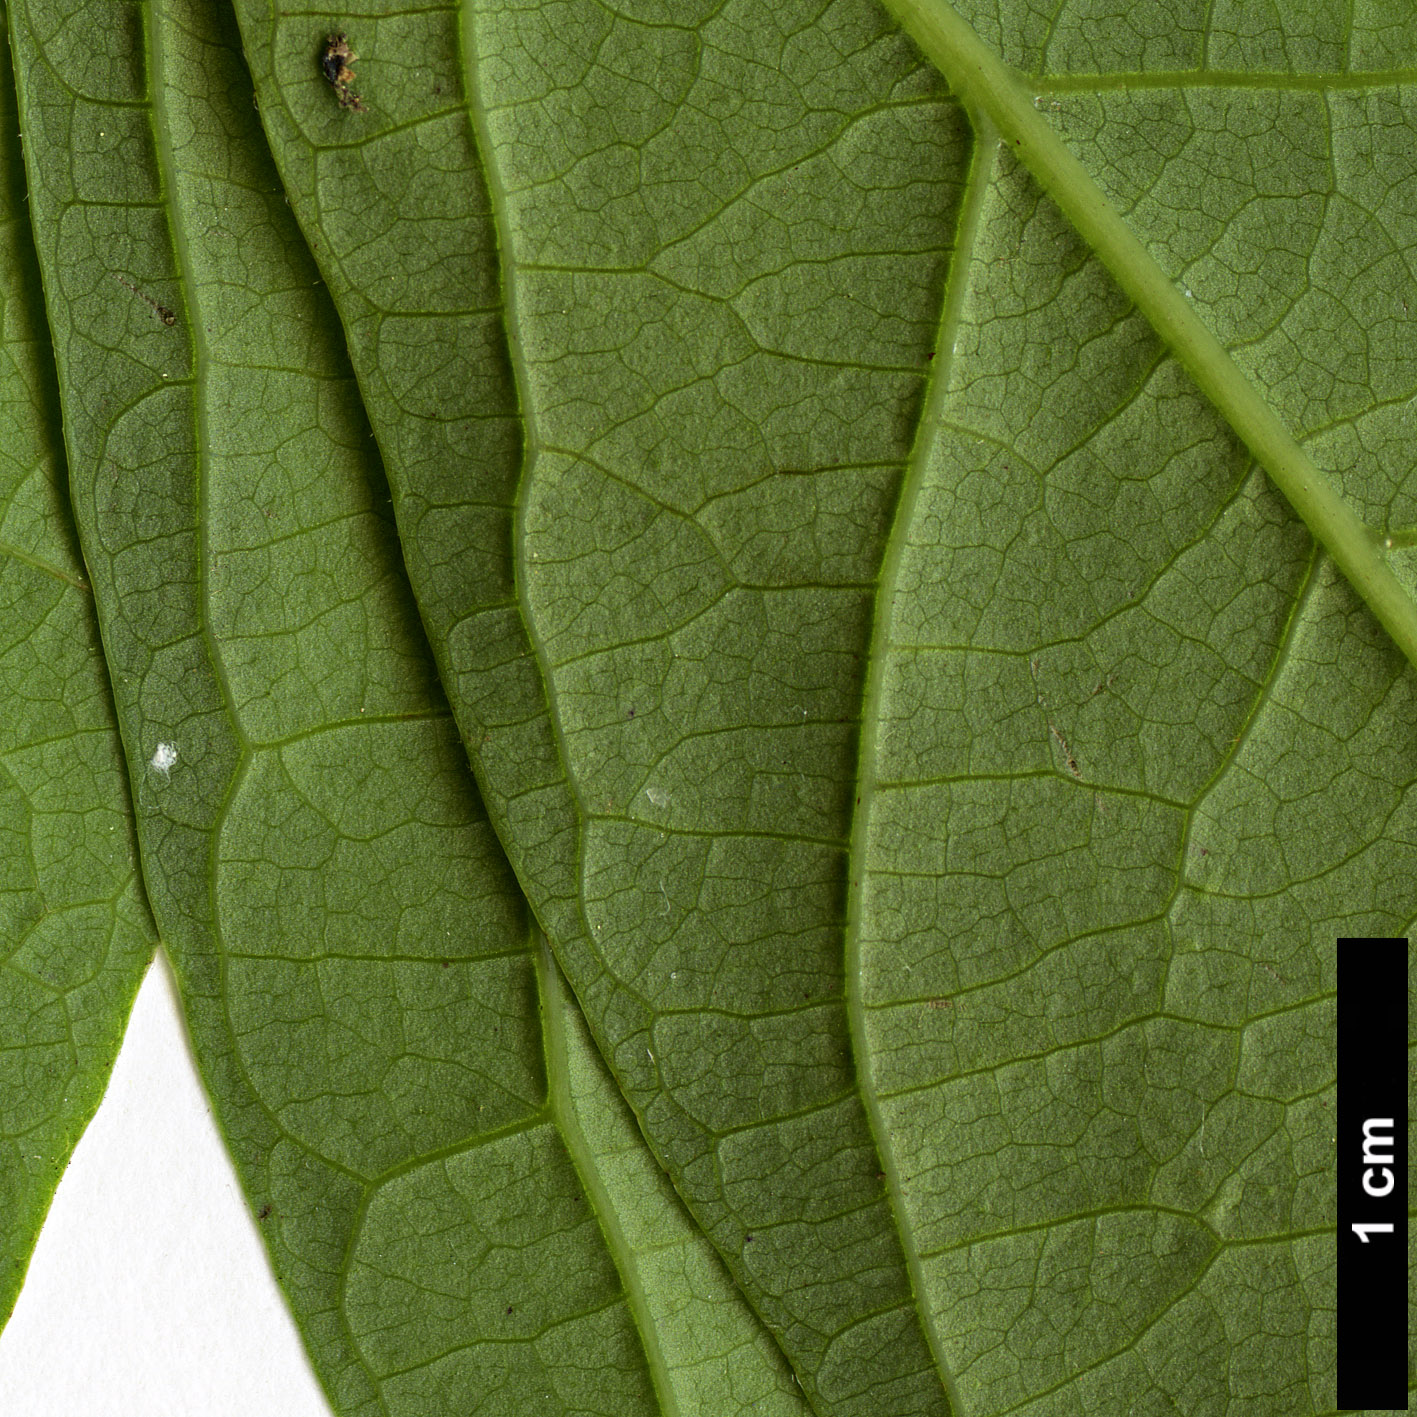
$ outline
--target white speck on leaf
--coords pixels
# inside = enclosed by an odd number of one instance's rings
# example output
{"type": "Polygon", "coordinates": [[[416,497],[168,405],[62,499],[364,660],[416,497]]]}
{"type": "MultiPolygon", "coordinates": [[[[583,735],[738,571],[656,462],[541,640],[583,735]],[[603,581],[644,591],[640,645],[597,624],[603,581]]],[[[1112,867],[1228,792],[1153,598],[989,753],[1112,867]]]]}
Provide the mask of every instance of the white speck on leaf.
{"type": "Polygon", "coordinates": [[[645,795],[654,806],[661,807],[668,805],[670,798],[669,794],[662,789],[651,787],[645,789],[645,795]]]}
{"type": "Polygon", "coordinates": [[[159,742],[150,760],[150,766],[165,778],[169,777],[171,768],[175,765],[178,759],[178,752],[174,744],[166,742],[159,742]]]}

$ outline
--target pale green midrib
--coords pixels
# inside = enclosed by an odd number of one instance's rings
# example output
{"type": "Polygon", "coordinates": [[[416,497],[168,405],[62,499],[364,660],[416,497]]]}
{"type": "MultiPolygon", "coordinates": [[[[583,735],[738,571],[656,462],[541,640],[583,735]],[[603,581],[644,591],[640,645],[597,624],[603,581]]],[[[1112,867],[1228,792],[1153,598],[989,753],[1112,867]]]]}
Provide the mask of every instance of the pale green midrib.
{"type": "Polygon", "coordinates": [[[942,74],[976,121],[991,124],[1053,200],[1183,366],[1195,384],[1224,417],[1329,554],[1408,659],[1417,666],[1417,607],[1385,561],[1378,535],[1358,518],[1316,466],[1118,213],[1084,167],[1032,103],[1022,77],[995,54],[945,0],[881,0],[942,74]]]}
{"type": "Polygon", "coordinates": [[[618,1273],[643,1346],[647,1367],[663,1417],[681,1417],[680,1406],[638,1265],[583,1130],[569,1084],[569,1062],[566,1038],[569,1023],[562,979],[544,933],[536,929],[535,964],[543,1011],[543,1038],[547,1070],[549,1109],[602,1231],[608,1251],[618,1273]]]}
{"type": "Polygon", "coordinates": [[[985,128],[977,128],[950,264],[927,396],[912,446],[885,549],[873,611],[862,704],[856,785],[857,801],[850,827],[847,919],[844,946],[845,986],[848,1026],[859,1090],[884,1173],[892,1211],[915,1297],[915,1307],[954,1417],[966,1417],[928,1296],[921,1255],[905,1202],[900,1172],[876,1087],[867,1033],[862,968],[864,886],[868,867],[869,824],[878,781],[878,729],[892,629],[893,607],[913,513],[925,480],[930,447],[943,416],[962,309],[969,287],[969,269],[994,161],[996,138],[985,128]]]}

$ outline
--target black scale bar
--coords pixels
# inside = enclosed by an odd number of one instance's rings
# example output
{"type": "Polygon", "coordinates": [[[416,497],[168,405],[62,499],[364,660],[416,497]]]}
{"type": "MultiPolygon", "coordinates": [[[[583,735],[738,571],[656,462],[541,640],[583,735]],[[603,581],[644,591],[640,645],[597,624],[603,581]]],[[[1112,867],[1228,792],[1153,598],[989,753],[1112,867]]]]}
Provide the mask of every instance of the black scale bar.
{"type": "Polygon", "coordinates": [[[1337,943],[1337,1398],[1339,1409],[1408,1410],[1408,1386],[1408,951],[1406,939],[1340,938],[1337,943]]]}

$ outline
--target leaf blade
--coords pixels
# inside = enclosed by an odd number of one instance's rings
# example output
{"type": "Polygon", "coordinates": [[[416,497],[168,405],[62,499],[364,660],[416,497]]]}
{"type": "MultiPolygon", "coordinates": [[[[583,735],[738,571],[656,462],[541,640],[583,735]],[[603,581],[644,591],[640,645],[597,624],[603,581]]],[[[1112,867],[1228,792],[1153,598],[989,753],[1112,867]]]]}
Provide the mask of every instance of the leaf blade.
{"type": "MultiPolygon", "coordinates": [[[[690,385],[733,347],[732,331],[677,345],[634,347],[634,328],[642,320],[629,303],[640,296],[679,334],[670,308],[678,290],[688,302],[697,297],[681,283],[698,281],[708,268],[693,250],[693,224],[680,212],[666,215],[679,229],[682,251],[670,253],[683,274],[618,272],[631,257],[609,254],[622,233],[642,243],[648,232],[616,214],[598,231],[594,211],[577,209],[574,198],[555,217],[548,193],[523,198],[535,185],[534,167],[563,145],[584,140],[572,130],[553,129],[550,109],[518,102],[524,76],[537,71],[508,65],[500,45],[520,46],[515,20],[503,28],[497,14],[465,10],[461,37],[469,60],[468,105],[481,147],[497,156],[489,169],[490,199],[485,197],[469,138],[458,140],[468,194],[455,211],[467,225],[460,250],[493,251],[493,225],[509,273],[506,283],[511,359],[519,378],[528,443],[528,467],[509,470],[510,451],[501,448],[472,485],[459,492],[460,463],[444,447],[449,412],[459,421],[473,418],[477,393],[448,376],[457,370],[498,368],[473,313],[489,309],[493,277],[481,272],[465,278],[465,295],[449,297],[440,282],[459,267],[446,261],[432,286],[439,309],[460,305],[467,314],[461,328],[448,318],[417,319],[430,303],[422,260],[404,255],[439,237],[426,219],[391,244],[398,254],[374,300],[347,263],[365,249],[344,213],[358,208],[372,229],[400,232],[403,218],[391,192],[428,192],[436,187],[434,142],[416,140],[408,124],[423,122],[427,97],[412,98],[396,59],[401,34],[389,39],[371,18],[350,42],[360,50],[364,100],[378,117],[366,130],[347,124],[348,114],[316,110],[317,99],[291,57],[299,46],[282,47],[281,28],[261,7],[240,7],[268,131],[312,243],[327,253],[326,268],[361,370],[361,379],[396,488],[402,534],[451,695],[504,839],[599,1040],[652,1143],[671,1168],[693,1211],[790,1353],[813,1400],[843,1413],[886,1400],[903,1410],[943,1410],[945,1398],[914,1316],[909,1279],[897,1247],[867,1125],[842,1055],[849,1049],[838,960],[813,958],[801,972],[826,998],[814,1011],[799,1012],[797,1000],[782,1015],[732,1019],[733,1009],[703,1011],[718,1035],[711,1047],[731,1057],[735,1035],[750,1053],[787,1049],[796,1037],[812,1054],[795,1078],[783,1067],[781,1096],[757,1098],[751,1077],[721,1098],[664,1000],[647,1001],[645,983],[607,958],[607,936],[624,933],[623,950],[636,930],[633,892],[614,880],[622,826],[632,833],[641,822],[595,821],[600,797],[623,798],[624,784],[597,780],[577,770],[577,762],[597,756],[595,725],[585,721],[585,704],[599,691],[576,679],[579,649],[590,646],[606,661],[615,655],[615,624],[577,632],[558,613],[558,588],[541,573],[570,554],[555,542],[570,507],[588,497],[621,500],[607,517],[627,525],[644,521],[656,497],[667,506],[661,545],[682,591],[662,629],[692,634],[704,608],[704,588],[687,568],[714,558],[694,551],[696,532],[674,506],[682,493],[665,493],[659,472],[650,472],[651,487],[636,486],[636,474],[606,470],[606,461],[623,461],[626,452],[595,446],[593,389],[611,391],[597,372],[610,356],[597,347],[604,329],[613,342],[619,325],[633,352],[633,378],[690,385]],[[796,1186],[769,1197],[760,1169],[769,1151],[781,1167],[807,1152],[835,1200],[815,1200],[815,1218],[809,1222],[796,1186]],[[457,498],[466,502],[464,528],[453,534],[429,530],[424,508],[457,498]],[[432,573],[452,561],[455,546],[487,548],[460,584],[432,573]],[[386,346],[384,326],[399,328],[405,311],[418,336],[386,346]],[[808,1243],[822,1274],[804,1273],[795,1245],[808,1243]],[[410,173],[395,190],[380,184],[383,171],[410,173]],[[534,125],[535,141],[512,141],[519,123],[534,125]],[[827,1159],[844,1139],[848,1162],[839,1168],[827,1159]],[[596,876],[616,898],[612,916],[596,876]],[[714,1134],[724,1128],[740,1134],[720,1143],[714,1134]],[[568,254],[581,241],[590,258],[568,254]],[[720,1166],[731,1180],[720,1183],[712,1172],[720,1166]],[[571,371],[558,386],[557,364],[571,371]],[[706,1151],[717,1155],[713,1169],[705,1164],[706,1151]],[[577,873],[593,884],[583,894],[577,873]]],[[[832,524],[852,537],[839,584],[817,592],[817,566],[794,565],[769,574],[770,585],[739,590],[733,614],[710,631],[694,655],[711,654],[714,640],[738,632],[772,639],[790,693],[810,707],[795,706],[783,740],[792,756],[806,758],[797,743],[808,714],[819,721],[807,736],[821,736],[833,760],[845,768],[851,752],[851,689],[832,685],[826,667],[845,655],[862,619],[861,577],[870,573],[869,535],[853,525],[849,507],[866,507],[870,530],[878,528],[894,488],[890,452],[880,452],[903,421],[897,406],[911,399],[934,317],[915,314],[941,261],[936,242],[917,215],[919,254],[911,319],[903,329],[881,317],[877,345],[863,362],[837,365],[820,346],[829,339],[830,321],[820,317],[809,333],[810,357],[768,350],[765,358],[803,384],[803,400],[820,400],[828,380],[844,380],[867,428],[857,436],[824,437],[806,460],[825,465],[813,478],[839,484],[833,495],[842,508],[832,524]],[[785,627],[796,618],[809,626],[812,666],[805,677],[789,670],[785,627]],[[807,583],[798,608],[791,604],[798,581],[807,583]],[[831,621],[843,614],[852,629],[837,632],[831,621]]],[[[776,878],[783,889],[800,861],[814,898],[802,907],[813,919],[813,955],[826,944],[830,909],[823,903],[839,890],[844,819],[832,785],[814,769],[807,812],[798,812],[790,790],[776,790],[755,811],[747,832],[725,852],[725,894],[748,891],[762,850],[774,852],[776,878]]],[[[912,144],[921,142],[909,129],[919,102],[907,91],[898,122],[894,107],[875,117],[875,98],[866,96],[866,76],[877,69],[907,89],[909,81],[869,13],[855,8],[840,23],[844,36],[865,35],[869,52],[842,68],[841,85],[866,112],[863,122],[869,130],[896,124],[912,144]]],[[[783,280],[745,278],[744,323],[771,321],[792,345],[793,310],[818,294],[797,279],[807,264],[783,280]]],[[[665,50],[655,103],[685,126],[698,122],[693,106],[680,107],[679,86],[693,82],[693,40],[674,31],[653,34],[654,45],[665,50]]],[[[776,446],[735,459],[729,452],[718,475],[726,493],[748,491],[774,476],[759,460],[788,456],[791,416],[783,415],[776,446]]],[[[832,144],[858,115],[833,90],[835,76],[821,82],[823,111],[811,121],[807,142],[832,144]]],[[[781,184],[793,146],[744,125],[745,141],[763,140],[753,159],[765,181],[781,184]]],[[[871,248],[830,252],[832,308],[843,307],[849,273],[871,269],[871,248]]],[[[684,742],[726,742],[742,719],[735,706],[686,736],[684,742]]],[[[634,681],[644,672],[633,659],[637,645],[652,648],[642,635],[625,639],[625,665],[587,671],[634,681]]],[[[908,210],[948,200],[948,184],[926,182],[903,198],[908,210]]],[[[719,62],[743,68],[744,58],[726,26],[714,52],[719,62]]],[[[500,419],[516,395],[499,381],[483,414],[500,419]]],[[[661,706],[641,712],[638,726],[663,736],[668,713],[661,706]]],[[[702,764],[686,753],[670,772],[698,777],[719,750],[713,747],[702,764]]],[[[603,156],[607,183],[614,186],[617,154],[589,154],[584,181],[603,156]]],[[[629,42],[629,26],[614,26],[602,39],[613,53],[629,42]]],[[[813,241],[830,243],[830,203],[815,220],[813,241]]],[[[676,789],[652,784],[647,801],[670,800],[676,789]]],[[[454,49],[451,39],[425,43],[425,52],[442,55],[454,49]]],[[[616,89],[623,79],[609,62],[599,78],[616,89]]],[[[757,551],[749,544],[741,554],[740,580],[757,551]]],[[[612,430],[629,416],[611,406],[607,413],[612,430]]],[[[727,792],[740,797],[747,787],[740,772],[727,792]]],[[[594,575],[614,576],[612,551],[594,575]]],[[[872,130],[862,145],[884,145],[887,137],[872,130]]],[[[748,969],[741,969],[740,987],[753,994],[748,969]]],[[[887,231],[887,217],[873,220],[872,231],[887,231]]],[[[847,161],[869,169],[848,146],[847,161]]],[[[689,907],[691,917],[705,918],[705,907],[689,907]]],[[[536,43],[549,37],[532,22],[536,43]]],[[[300,20],[313,33],[323,22],[300,20]]],[[[627,116],[631,128],[645,120],[627,116]]]]}
{"type": "MultiPolygon", "coordinates": [[[[20,144],[11,136],[0,145],[4,216],[0,229],[0,300],[5,314],[0,356],[0,685],[7,709],[0,721],[0,827],[4,839],[0,897],[0,1097],[0,1325],[12,1311],[39,1228],[70,1154],[99,1103],[133,998],[156,941],[137,870],[121,752],[89,586],[75,539],[65,483],[66,463],[56,435],[54,372],[25,212],[20,144]]],[[[0,56],[0,126],[14,135],[15,104],[6,45],[0,56]]]]}
{"type": "Polygon", "coordinates": [[[897,0],[889,7],[946,76],[963,101],[985,113],[1084,237],[1129,297],[1145,315],[1205,395],[1219,409],[1413,664],[1417,664],[1417,602],[1389,563],[1382,537],[1355,514],[1312,460],[1111,205],[1085,169],[1024,94],[1022,86],[945,0],[897,0]]]}
{"type": "MultiPolygon", "coordinates": [[[[1266,1410],[1328,1411],[1333,1404],[1333,948],[1337,934],[1403,932],[1413,917],[1403,858],[1411,780],[1411,671],[1190,389],[1130,313],[1004,146],[971,281],[974,290],[903,547],[899,595],[878,620],[879,741],[862,845],[866,1023],[910,1218],[925,1256],[926,1288],[969,1410],[1046,1410],[1057,1400],[1106,1411],[1144,1397],[1159,1410],[1225,1401],[1266,1410]],[[1130,1262],[1127,1299],[1101,1300],[1120,1254],[1141,1245],[1151,1260],[1130,1262]],[[1369,811],[1341,808],[1379,760],[1388,781],[1369,811]],[[1268,1327],[1237,1295],[1260,1292],[1283,1319],[1268,1327]],[[1089,1273],[1089,1298],[1066,1298],[1074,1259],[1089,1273]],[[1046,1331],[1068,1311],[1067,1336],[1046,1331]]],[[[1383,400],[1350,396],[1338,358],[1302,332],[1314,309],[1280,289],[1251,305],[1234,297],[1237,247],[1298,244],[1285,202],[1331,109],[1237,81],[1189,93],[1182,75],[1174,94],[1103,92],[1097,126],[1073,88],[1059,108],[1087,155],[1136,161],[1121,200],[1140,231],[1178,236],[1176,193],[1206,194],[1186,214],[1218,229],[1179,237],[1222,250],[1182,266],[1198,308],[1215,299],[1250,369],[1266,367],[1256,347],[1319,348],[1301,396],[1346,406],[1322,432],[1346,453],[1383,400]],[[1139,162],[1111,124],[1141,129],[1162,110],[1186,115],[1163,150],[1139,162]],[[1234,206],[1248,221],[1228,234],[1215,207],[1234,206]]],[[[1411,464],[1380,470],[1343,459],[1345,491],[1388,518],[1402,505],[1411,464]]],[[[1336,165],[1334,191],[1395,183],[1404,157],[1375,170],[1336,165]]],[[[1311,280],[1327,289],[1336,242],[1307,233],[1311,280]]],[[[1360,277],[1345,292],[1362,309],[1360,277]]]]}
{"type": "MultiPolygon", "coordinates": [[[[90,549],[136,788],[139,838],[207,1087],[271,1256],[325,1388],[342,1413],[399,1411],[423,1402],[406,1369],[428,1363],[427,1339],[448,1316],[427,1285],[438,1269],[420,1227],[449,1169],[470,1187],[451,1196],[462,1226],[494,1237],[481,1278],[523,1276],[522,1306],[539,1308],[548,1332],[519,1331],[499,1315],[430,1394],[461,1411],[497,1401],[496,1375],[543,1411],[545,1385],[582,1411],[597,1358],[557,1349],[556,1279],[574,1277],[593,1307],[594,1355],[614,1349],[616,1381],[595,1411],[654,1411],[637,1332],[593,1215],[568,1232],[524,1233],[494,1184],[506,1151],[531,1134],[570,1202],[585,1203],[547,1108],[526,911],[474,791],[405,587],[379,474],[333,316],[322,299],[259,136],[232,22],[221,10],[177,1],[145,12],[146,29],[124,29],[105,5],[90,6],[87,24],[112,40],[96,95],[75,91],[92,78],[54,38],[47,6],[26,6],[17,28],[25,68],[32,182],[73,464],[80,469],[79,534],[90,549]],[[412,1350],[368,1328],[370,1262],[389,1270],[412,1257],[411,1285],[393,1303],[412,1350]],[[45,139],[79,126],[105,138],[110,117],[126,142],[72,171],[45,139]],[[109,270],[113,244],[76,238],[106,231],[122,260],[140,254],[123,233],[142,228],[148,273],[109,270]],[[121,496],[100,500],[111,464],[123,474],[121,496]]],[[[469,1294],[452,1323],[462,1334],[484,1295],[469,1294]]]]}

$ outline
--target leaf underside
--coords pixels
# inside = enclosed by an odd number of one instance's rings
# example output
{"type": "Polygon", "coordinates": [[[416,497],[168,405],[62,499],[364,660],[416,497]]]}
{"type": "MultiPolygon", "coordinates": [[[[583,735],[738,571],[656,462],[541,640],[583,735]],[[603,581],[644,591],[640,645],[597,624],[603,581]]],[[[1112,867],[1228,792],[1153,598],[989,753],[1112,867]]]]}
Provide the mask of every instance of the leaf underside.
{"type": "MultiPolygon", "coordinates": [[[[0,920],[0,1311],[7,1311],[57,1173],[97,1099],[156,925],[176,967],[201,1068],[275,1270],[338,1414],[577,1414],[1313,1413],[1334,1411],[1334,939],[1408,933],[1417,912],[1413,669],[1009,146],[980,130],[873,0],[644,0],[287,11],[176,0],[13,0],[8,18],[19,132],[5,161],[0,580],[9,610],[0,642],[0,920]]],[[[1363,519],[1402,549],[1417,544],[1413,441],[1417,74],[1411,30],[1345,7],[1155,4],[1128,22],[1074,0],[1045,23],[1019,6],[962,5],[1239,366],[1363,519]]]]}
{"type": "MultiPolygon", "coordinates": [[[[0,228],[0,693],[5,707],[0,712],[0,1324],[12,1310],[37,1231],[74,1145],[98,1103],[155,936],[138,877],[132,822],[108,681],[98,654],[93,602],[69,512],[51,353],[37,271],[24,216],[24,186],[11,85],[0,82],[0,181],[5,199],[0,228]]],[[[9,73],[7,49],[0,70],[9,73]]]]}

